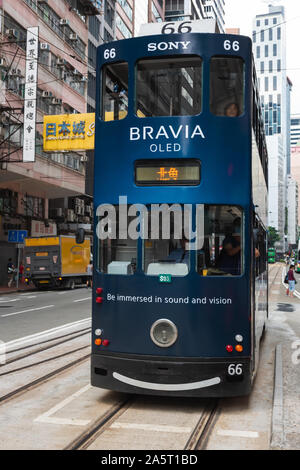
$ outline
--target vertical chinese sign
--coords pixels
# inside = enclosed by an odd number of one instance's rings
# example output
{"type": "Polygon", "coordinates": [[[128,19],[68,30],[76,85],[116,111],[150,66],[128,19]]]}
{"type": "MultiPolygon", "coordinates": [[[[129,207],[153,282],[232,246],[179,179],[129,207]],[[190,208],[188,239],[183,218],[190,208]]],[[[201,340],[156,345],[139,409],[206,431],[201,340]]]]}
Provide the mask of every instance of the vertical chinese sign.
{"type": "Polygon", "coordinates": [[[38,27],[31,27],[27,29],[26,54],[26,66],[25,85],[24,108],[24,130],[23,153],[23,162],[35,162],[35,145],[36,123],[37,90],[38,51],[38,27]]]}

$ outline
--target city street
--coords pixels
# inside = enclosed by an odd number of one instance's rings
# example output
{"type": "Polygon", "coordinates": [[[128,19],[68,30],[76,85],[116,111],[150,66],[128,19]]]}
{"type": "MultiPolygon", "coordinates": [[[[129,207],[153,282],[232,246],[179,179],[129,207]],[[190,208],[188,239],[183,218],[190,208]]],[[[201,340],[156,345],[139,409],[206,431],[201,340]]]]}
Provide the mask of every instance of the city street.
{"type": "Polygon", "coordinates": [[[296,405],[300,382],[300,299],[287,297],[283,283],[284,264],[269,265],[269,290],[270,306],[267,330],[261,345],[260,365],[251,395],[247,397],[215,400],[166,398],[141,396],[130,396],[91,387],[89,365],[90,290],[81,288],[70,291],[53,291],[21,293],[0,296],[1,313],[0,322],[1,333],[9,345],[6,365],[1,366],[0,381],[0,449],[45,449],[148,450],[245,449],[258,450],[299,448],[299,410],[296,405]]]}

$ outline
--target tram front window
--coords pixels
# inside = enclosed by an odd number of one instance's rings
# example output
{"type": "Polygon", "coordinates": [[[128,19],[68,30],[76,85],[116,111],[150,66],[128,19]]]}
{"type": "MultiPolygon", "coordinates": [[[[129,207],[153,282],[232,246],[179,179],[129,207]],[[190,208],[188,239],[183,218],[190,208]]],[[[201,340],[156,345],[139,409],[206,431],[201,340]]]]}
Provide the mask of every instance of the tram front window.
{"type": "Polygon", "coordinates": [[[136,113],[138,117],[169,116],[189,116],[201,113],[202,91],[202,59],[197,56],[181,56],[179,57],[174,57],[154,58],[139,60],[136,67],[136,113]]]}
{"type": "Polygon", "coordinates": [[[244,233],[243,220],[243,212],[238,206],[204,205],[203,226],[199,220],[198,225],[201,229],[201,236],[203,239],[202,247],[197,251],[197,272],[202,275],[207,276],[238,276],[243,274],[244,244],[243,231],[244,233]],[[200,227],[204,226],[204,230],[200,227]]]}
{"type": "Polygon", "coordinates": [[[144,239],[143,262],[143,268],[146,275],[153,275],[169,274],[173,276],[184,276],[189,273],[190,261],[190,252],[187,245],[187,240],[184,233],[184,216],[183,205],[177,204],[170,205],[168,204],[153,204],[150,211],[147,212],[146,221],[148,237],[144,239]]]}
{"type": "Polygon", "coordinates": [[[105,121],[119,120],[123,119],[127,116],[128,106],[128,63],[124,62],[117,63],[104,65],[102,69],[102,107],[101,118],[105,121]]]}

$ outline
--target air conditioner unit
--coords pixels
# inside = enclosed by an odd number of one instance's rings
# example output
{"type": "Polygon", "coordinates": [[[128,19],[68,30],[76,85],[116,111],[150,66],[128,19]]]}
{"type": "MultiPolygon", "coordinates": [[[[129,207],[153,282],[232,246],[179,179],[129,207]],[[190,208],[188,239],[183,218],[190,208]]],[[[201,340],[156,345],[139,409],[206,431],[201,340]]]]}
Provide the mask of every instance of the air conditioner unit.
{"type": "Polygon", "coordinates": [[[4,67],[8,64],[7,63],[5,58],[0,58],[0,67],[4,67]]]}
{"type": "Polygon", "coordinates": [[[72,41],[77,41],[79,37],[76,33],[72,33],[71,35],[70,33],[69,39],[72,41]]]}
{"type": "Polygon", "coordinates": [[[81,76],[82,74],[78,71],[80,70],[74,69],[73,71],[73,75],[76,76],[81,76]]]}
{"type": "Polygon", "coordinates": [[[67,221],[71,221],[73,222],[75,218],[74,215],[74,211],[72,209],[68,209],[67,212],[67,221]]]}
{"type": "Polygon", "coordinates": [[[61,99],[53,98],[52,97],[51,104],[56,105],[60,105],[62,104],[62,100],[61,99]]]}
{"type": "Polygon", "coordinates": [[[74,198],[74,202],[75,206],[80,206],[81,204],[81,199],[79,198],[74,198]]]}
{"type": "Polygon", "coordinates": [[[57,208],[56,207],[55,212],[56,217],[63,217],[63,208],[57,208]]]}
{"type": "Polygon", "coordinates": [[[69,20],[67,19],[60,19],[59,24],[61,25],[59,26],[64,26],[69,25],[69,20]]]}
{"type": "Polygon", "coordinates": [[[61,58],[58,58],[56,64],[58,66],[65,66],[66,64],[66,60],[61,58]]]}
{"type": "Polygon", "coordinates": [[[9,73],[9,75],[11,75],[21,77],[22,75],[22,71],[19,69],[11,69],[9,73]]]}
{"type": "Polygon", "coordinates": [[[41,50],[45,50],[50,51],[50,45],[47,43],[42,43],[41,42],[40,47],[41,50]]]}
{"type": "Polygon", "coordinates": [[[47,91],[42,91],[42,98],[50,98],[52,95],[52,93],[47,91]]]}
{"type": "Polygon", "coordinates": [[[6,29],[6,31],[5,32],[8,37],[8,38],[13,39],[17,39],[18,37],[18,31],[15,29],[6,29]]]}
{"type": "Polygon", "coordinates": [[[5,131],[4,127],[0,127],[0,140],[4,139],[5,137],[5,131]]]}

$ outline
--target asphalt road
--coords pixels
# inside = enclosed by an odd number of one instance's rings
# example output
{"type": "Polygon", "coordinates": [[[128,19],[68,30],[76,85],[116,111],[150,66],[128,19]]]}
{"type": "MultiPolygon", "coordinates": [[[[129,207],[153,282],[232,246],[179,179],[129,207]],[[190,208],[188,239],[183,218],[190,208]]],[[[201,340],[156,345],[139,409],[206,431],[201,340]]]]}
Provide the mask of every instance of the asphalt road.
{"type": "Polygon", "coordinates": [[[62,290],[38,291],[22,293],[18,292],[0,296],[0,341],[6,342],[44,331],[83,319],[91,318],[91,289],[81,288],[71,290],[62,290]]]}

